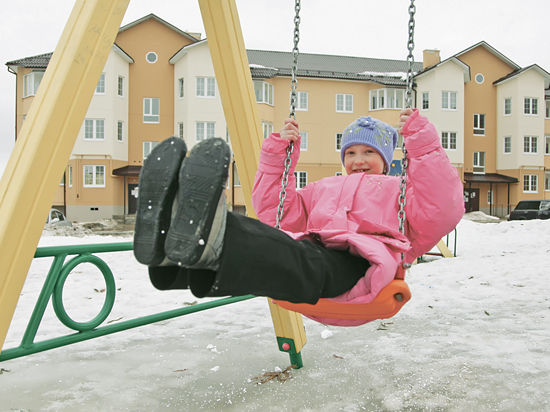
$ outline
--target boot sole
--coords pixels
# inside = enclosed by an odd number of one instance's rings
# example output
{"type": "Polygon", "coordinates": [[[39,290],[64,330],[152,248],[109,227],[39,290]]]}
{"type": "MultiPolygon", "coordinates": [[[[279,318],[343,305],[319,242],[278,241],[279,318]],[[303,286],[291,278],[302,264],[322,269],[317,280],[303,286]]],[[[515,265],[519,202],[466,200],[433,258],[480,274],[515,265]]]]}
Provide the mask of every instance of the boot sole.
{"type": "Polygon", "coordinates": [[[177,212],[171,223],[166,240],[165,247],[166,256],[172,261],[182,266],[191,267],[200,260],[206,245],[221,195],[224,191],[227,180],[230,158],[230,149],[222,139],[216,138],[211,138],[197,144],[183,162],[179,174],[179,188],[177,198],[177,212]]]}
{"type": "Polygon", "coordinates": [[[134,238],[134,255],[140,263],[151,266],[159,265],[165,259],[164,245],[167,233],[169,228],[173,202],[176,195],[178,173],[182,162],[186,154],[187,149],[184,141],[180,138],[172,137],[158,144],[151,152],[145,161],[139,177],[139,191],[134,238]]]}

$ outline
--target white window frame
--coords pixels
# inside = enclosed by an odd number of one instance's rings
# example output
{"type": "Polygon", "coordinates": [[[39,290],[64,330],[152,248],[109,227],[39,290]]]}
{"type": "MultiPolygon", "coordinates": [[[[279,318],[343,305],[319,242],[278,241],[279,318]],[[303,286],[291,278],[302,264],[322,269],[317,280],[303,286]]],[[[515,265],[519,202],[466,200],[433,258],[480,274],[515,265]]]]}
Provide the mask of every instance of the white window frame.
{"type": "Polygon", "coordinates": [[[177,94],[180,99],[184,98],[184,85],[185,87],[184,78],[182,77],[178,79],[177,88],[177,94]]]}
{"type": "Polygon", "coordinates": [[[273,132],[273,124],[270,122],[262,121],[262,130],[264,139],[268,138],[273,132]]]}
{"type": "Polygon", "coordinates": [[[341,113],[353,113],[353,94],[347,94],[339,93],[337,94],[336,95],[336,112],[341,113]],[[338,101],[341,100],[340,102],[338,101]]]}
{"type": "Polygon", "coordinates": [[[550,100],[546,99],[545,102],[545,118],[548,119],[550,118],[550,100]]]}
{"type": "Polygon", "coordinates": [[[68,181],[69,187],[72,187],[73,179],[73,174],[72,165],[69,165],[68,168],[68,181]]]}
{"type": "Polygon", "coordinates": [[[117,120],[117,141],[119,142],[123,142],[124,138],[124,122],[119,120],[118,122],[117,120]]]}
{"type": "Polygon", "coordinates": [[[118,77],[117,84],[117,95],[120,97],[124,97],[124,77],[119,75],[118,77]]]}
{"type": "Polygon", "coordinates": [[[512,113],[512,98],[510,97],[508,97],[504,99],[504,116],[510,116],[512,113]]]}
{"type": "Polygon", "coordinates": [[[523,193],[538,193],[538,175],[524,174],[523,177],[523,193]]]}
{"type": "Polygon", "coordinates": [[[442,97],[441,108],[444,110],[457,110],[457,93],[458,92],[454,91],[443,90],[441,95],[442,97]]]}
{"type": "Polygon", "coordinates": [[[308,92],[306,91],[297,91],[296,94],[296,111],[308,111],[308,92]]]}
{"type": "Polygon", "coordinates": [[[536,136],[524,136],[523,141],[523,153],[526,154],[537,154],[538,152],[538,137],[536,136]]]}
{"type": "Polygon", "coordinates": [[[389,88],[380,88],[378,89],[370,90],[369,94],[370,110],[372,111],[390,109],[402,109],[404,106],[405,94],[403,89],[389,88]]]}
{"type": "Polygon", "coordinates": [[[337,152],[340,152],[341,150],[341,143],[343,135],[342,133],[337,133],[335,137],[335,147],[337,152]]]}
{"type": "Polygon", "coordinates": [[[308,173],[305,171],[295,171],[294,173],[296,180],[296,189],[300,189],[307,185],[308,183],[308,173]]]}
{"type": "Polygon", "coordinates": [[[196,77],[196,97],[203,98],[214,98],[216,95],[216,86],[215,77],[196,77]]]}
{"type": "Polygon", "coordinates": [[[429,110],[429,92],[422,92],[422,110],[429,110]]]}
{"type": "Polygon", "coordinates": [[[546,155],[550,155],[550,135],[545,135],[545,153],[546,155]]]}
{"type": "Polygon", "coordinates": [[[195,124],[195,137],[196,143],[206,139],[215,137],[215,122],[207,121],[197,121],[195,124]]]}
{"type": "Polygon", "coordinates": [[[545,172],[545,191],[550,191],[550,172],[545,172]]]}
{"type": "Polygon", "coordinates": [[[160,123],[160,98],[146,97],[143,100],[143,123],[152,124],[156,124],[160,123]],[[155,114],[155,103],[157,103],[157,109],[155,114]]]}
{"type": "Polygon", "coordinates": [[[303,152],[307,151],[308,149],[308,131],[300,131],[300,139],[301,137],[300,144],[300,151],[303,152]]]}
{"type": "Polygon", "coordinates": [[[538,115],[538,98],[532,97],[525,97],[524,100],[524,114],[527,115],[534,116],[538,115]]]}
{"type": "Polygon", "coordinates": [[[476,174],[485,174],[485,152],[473,152],[473,173],[476,174]],[[477,168],[478,170],[475,169],[477,168]]]}
{"type": "Polygon", "coordinates": [[[104,71],[100,76],[97,84],[96,87],[94,94],[99,95],[104,95],[106,92],[106,75],[104,71]]]}
{"type": "Polygon", "coordinates": [[[178,137],[183,139],[184,137],[184,126],[183,122],[178,122],[177,125],[177,133],[178,137]]]}
{"type": "Polygon", "coordinates": [[[106,179],[105,170],[105,165],[83,165],[83,187],[88,188],[104,188],[106,179]],[[90,184],[86,183],[87,170],[91,170],[92,176],[92,183],[90,184]],[[101,168],[103,172],[103,183],[97,183],[99,174],[98,172],[101,168]]]}
{"type": "Polygon", "coordinates": [[[473,135],[476,136],[485,136],[486,118],[485,114],[477,113],[476,112],[473,116],[473,135]]]}
{"type": "Polygon", "coordinates": [[[99,140],[103,141],[105,138],[105,119],[84,119],[84,140],[90,141],[99,140]],[[88,130],[90,130],[90,124],[91,126],[91,137],[87,137],[88,135],[88,130]]]}
{"type": "Polygon", "coordinates": [[[35,71],[24,75],[23,80],[23,98],[34,96],[36,95],[38,88],[41,82],[44,75],[44,71],[35,71]]]}
{"type": "Polygon", "coordinates": [[[442,131],[441,134],[441,141],[442,147],[446,150],[456,150],[457,142],[457,134],[456,132],[448,131],[442,131]]]}
{"type": "Polygon", "coordinates": [[[493,192],[492,190],[488,190],[487,195],[487,204],[489,205],[493,204],[493,192]]]}
{"type": "Polygon", "coordinates": [[[262,103],[267,104],[272,106],[273,104],[274,96],[273,85],[267,82],[259,80],[254,80],[254,90],[257,103],[262,103]]]}
{"type": "Polygon", "coordinates": [[[157,141],[144,141],[142,142],[143,154],[143,160],[145,160],[149,155],[154,148],[159,142],[157,141]]]}
{"type": "Polygon", "coordinates": [[[503,143],[503,153],[506,154],[511,154],[512,152],[512,136],[504,136],[503,143]],[[506,149],[508,148],[509,150],[506,149]]]}

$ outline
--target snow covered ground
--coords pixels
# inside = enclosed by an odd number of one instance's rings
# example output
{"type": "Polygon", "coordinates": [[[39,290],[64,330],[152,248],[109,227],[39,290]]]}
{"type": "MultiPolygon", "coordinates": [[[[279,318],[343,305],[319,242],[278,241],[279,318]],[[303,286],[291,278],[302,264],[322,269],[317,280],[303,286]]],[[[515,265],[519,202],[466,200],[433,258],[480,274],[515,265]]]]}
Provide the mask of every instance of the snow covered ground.
{"type": "MultiPolygon", "coordinates": [[[[22,358],[0,363],[0,411],[281,411],[550,411],[550,221],[503,222],[481,223],[479,214],[462,220],[458,228],[458,257],[453,259],[434,258],[414,266],[407,277],[414,297],[395,318],[354,328],[327,327],[305,319],[308,341],[303,350],[304,368],[292,371],[292,379],[257,384],[253,377],[288,366],[288,356],[277,349],[265,298],[258,298],[22,358]]],[[[196,300],[190,293],[179,291],[159,292],[149,284],[144,267],[136,263],[130,252],[98,255],[109,263],[119,288],[115,307],[108,320],[127,319],[178,307],[196,300]]],[[[98,271],[81,264],[68,279],[65,291],[65,305],[76,320],[87,320],[94,316],[103,300],[103,281],[98,271]]],[[[34,259],[4,349],[17,345],[49,266],[49,259],[34,259]]],[[[132,239],[92,236],[72,237],[44,235],[40,245],[118,242],[132,239]]],[[[38,334],[40,339],[66,332],[49,307],[38,334]]]]}

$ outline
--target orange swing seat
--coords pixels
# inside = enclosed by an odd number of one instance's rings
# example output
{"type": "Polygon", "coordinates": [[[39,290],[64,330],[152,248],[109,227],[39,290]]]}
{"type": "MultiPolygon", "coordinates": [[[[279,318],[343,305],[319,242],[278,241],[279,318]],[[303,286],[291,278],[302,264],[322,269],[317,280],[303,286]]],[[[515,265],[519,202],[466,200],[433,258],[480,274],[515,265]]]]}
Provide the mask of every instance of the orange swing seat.
{"type": "Polygon", "coordinates": [[[273,302],[283,308],[308,316],[337,319],[373,321],[379,319],[385,319],[394,316],[411,297],[411,293],[407,284],[404,280],[405,269],[400,265],[397,271],[395,279],[382,289],[375,299],[368,303],[364,304],[352,304],[337,302],[326,298],[320,299],[315,305],[304,303],[294,303],[272,299],[273,302]]]}

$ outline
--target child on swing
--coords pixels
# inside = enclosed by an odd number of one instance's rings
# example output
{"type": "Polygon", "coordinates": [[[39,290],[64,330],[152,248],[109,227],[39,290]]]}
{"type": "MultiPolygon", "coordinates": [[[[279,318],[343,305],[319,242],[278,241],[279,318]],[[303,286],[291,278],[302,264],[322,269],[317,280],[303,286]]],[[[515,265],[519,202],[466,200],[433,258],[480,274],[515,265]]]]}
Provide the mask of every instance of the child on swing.
{"type": "MultiPolygon", "coordinates": [[[[369,303],[394,277],[403,252],[408,263],[431,249],[440,239],[454,228],[464,213],[462,185],[456,170],[450,163],[441,145],[435,127],[416,110],[406,109],[401,112],[400,125],[409,157],[405,212],[405,236],[398,231],[398,199],[400,192],[400,178],[388,175],[397,141],[397,131],[382,121],[369,117],[361,117],[347,127],[342,136],[340,156],[348,176],[327,177],[296,191],[294,172],[299,156],[300,140],[298,122],[288,119],[280,133],[274,133],[264,140],[253,191],[253,204],[260,221],[227,211],[224,195],[230,160],[230,149],[222,139],[207,139],[197,144],[186,158],[186,145],[181,139],[171,138],[156,146],[144,163],[140,178],[140,192],[133,250],[138,261],[149,266],[150,281],[159,289],[190,289],[197,297],[253,294],[293,302],[315,304],[319,298],[330,298],[347,303],[369,303]],[[273,228],[276,217],[288,141],[295,142],[280,230],[273,228]]],[[[342,325],[358,325],[364,321],[317,320],[342,325]]]]}

